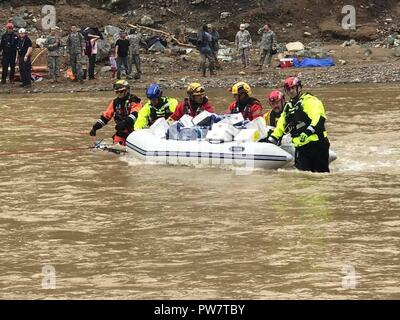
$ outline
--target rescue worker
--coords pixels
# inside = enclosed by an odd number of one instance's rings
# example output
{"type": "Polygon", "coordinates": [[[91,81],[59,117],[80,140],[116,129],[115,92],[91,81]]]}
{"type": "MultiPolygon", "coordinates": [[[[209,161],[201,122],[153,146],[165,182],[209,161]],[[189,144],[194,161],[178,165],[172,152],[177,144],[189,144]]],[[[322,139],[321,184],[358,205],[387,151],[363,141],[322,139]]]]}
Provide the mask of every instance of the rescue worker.
{"type": "Polygon", "coordinates": [[[32,67],[31,60],[32,50],[33,52],[32,42],[28,36],[26,30],[23,28],[19,28],[19,40],[17,46],[17,56],[16,61],[18,61],[22,85],[21,83],[20,87],[31,87],[31,73],[32,67]]]}
{"type": "Polygon", "coordinates": [[[251,36],[248,30],[246,30],[246,24],[240,24],[240,29],[237,33],[235,37],[235,44],[243,65],[243,68],[247,68],[249,66],[250,62],[249,56],[250,52],[250,49],[252,45],[252,41],[251,36]]]}
{"type": "Polygon", "coordinates": [[[298,170],[317,172],[329,172],[329,149],[330,145],[325,127],[326,116],[323,104],[318,98],[308,93],[303,93],[301,81],[296,77],[288,77],[284,82],[284,88],[291,100],[285,104],[282,114],[273,133],[268,137],[268,142],[277,144],[280,138],[287,132],[291,133],[292,141],[296,149],[295,158],[295,166],[298,170]]]}
{"type": "Polygon", "coordinates": [[[277,90],[273,90],[267,97],[269,105],[271,106],[271,110],[267,111],[264,115],[264,118],[267,126],[277,127],[276,126],[278,121],[282,113],[284,105],[285,105],[285,97],[283,93],[281,91],[277,90]]]}
{"type": "Polygon", "coordinates": [[[129,83],[125,80],[117,80],[113,87],[117,95],[115,99],[111,101],[106,110],[100,117],[93,126],[89,136],[96,136],[96,131],[100,129],[108,123],[113,117],[116,124],[115,128],[116,132],[113,137],[114,144],[120,143],[119,144],[125,145],[127,136],[133,131],[133,128],[139,112],[142,107],[141,101],[142,100],[135,95],[130,93],[130,88],[129,83]]]}
{"type": "Polygon", "coordinates": [[[176,99],[167,97],[163,95],[162,91],[158,84],[154,83],[148,87],[146,91],[146,95],[149,100],[143,107],[139,112],[137,121],[135,122],[134,129],[138,130],[149,127],[158,119],[163,117],[167,119],[173,114],[177,106],[178,102],[176,99]]]}
{"type": "Polygon", "coordinates": [[[52,27],[49,35],[46,39],[44,43],[44,47],[48,49],[48,60],[49,76],[51,83],[58,82],[58,78],[60,77],[60,58],[62,45],[61,44],[61,39],[57,31],[57,27],[52,27]]]}
{"type": "Polygon", "coordinates": [[[203,111],[207,111],[211,113],[214,112],[213,108],[210,103],[207,96],[205,94],[205,90],[203,86],[199,83],[194,82],[188,86],[187,91],[188,98],[185,98],[183,102],[179,103],[174,112],[170,117],[173,121],[177,121],[185,114],[189,114],[192,118],[196,116],[203,111]]]}
{"type": "Polygon", "coordinates": [[[69,58],[70,63],[75,79],[74,81],[78,81],[83,84],[82,63],[82,58],[85,54],[84,50],[85,48],[85,43],[84,36],[80,33],[75,25],[71,25],[71,32],[68,36],[66,42],[66,47],[69,58]]]}
{"type": "Polygon", "coordinates": [[[227,114],[242,113],[244,119],[251,121],[258,117],[262,116],[262,106],[259,100],[255,98],[251,97],[252,93],[250,86],[244,82],[238,82],[232,86],[231,91],[235,98],[235,102],[231,103],[228,107],[227,111],[224,113],[227,114]]]}
{"type": "Polygon", "coordinates": [[[0,51],[2,51],[2,73],[1,84],[5,84],[8,73],[8,69],[10,66],[10,72],[9,77],[10,83],[14,82],[16,59],[18,39],[18,35],[13,31],[15,26],[9,21],[6,25],[7,32],[1,37],[0,47],[0,51]]]}

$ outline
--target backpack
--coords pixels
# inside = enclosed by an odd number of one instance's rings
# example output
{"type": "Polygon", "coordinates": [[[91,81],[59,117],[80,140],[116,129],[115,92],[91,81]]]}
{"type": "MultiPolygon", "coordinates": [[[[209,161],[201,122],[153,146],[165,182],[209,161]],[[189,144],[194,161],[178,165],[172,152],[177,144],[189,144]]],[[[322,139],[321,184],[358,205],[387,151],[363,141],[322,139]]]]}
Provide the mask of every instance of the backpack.
{"type": "Polygon", "coordinates": [[[85,41],[85,47],[84,51],[85,55],[90,56],[92,52],[92,47],[89,39],[85,41]]]}

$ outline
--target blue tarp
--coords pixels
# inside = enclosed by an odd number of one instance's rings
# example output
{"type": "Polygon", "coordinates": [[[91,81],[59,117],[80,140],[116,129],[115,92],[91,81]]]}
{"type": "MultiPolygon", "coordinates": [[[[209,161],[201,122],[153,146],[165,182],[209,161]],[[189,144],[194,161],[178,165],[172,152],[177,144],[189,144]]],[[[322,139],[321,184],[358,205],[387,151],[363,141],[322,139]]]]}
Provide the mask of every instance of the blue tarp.
{"type": "Polygon", "coordinates": [[[293,66],[297,68],[314,67],[325,67],[334,66],[335,64],[332,57],[328,57],[330,58],[319,58],[321,59],[315,58],[303,58],[300,62],[297,57],[293,59],[293,66]]]}

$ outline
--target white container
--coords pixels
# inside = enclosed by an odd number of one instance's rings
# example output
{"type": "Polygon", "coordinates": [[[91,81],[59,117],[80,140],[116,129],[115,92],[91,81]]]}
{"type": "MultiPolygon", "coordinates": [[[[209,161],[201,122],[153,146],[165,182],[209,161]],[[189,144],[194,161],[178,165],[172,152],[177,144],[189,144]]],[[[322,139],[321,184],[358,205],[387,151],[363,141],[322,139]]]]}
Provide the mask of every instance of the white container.
{"type": "Polygon", "coordinates": [[[195,117],[194,117],[192,121],[194,125],[200,125],[207,123],[212,115],[213,114],[207,111],[203,111],[198,115],[195,117]]]}
{"type": "Polygon", "coordinates": [[[194,118],[189,115],[186,114],[182,116],[179,120],[179,121],[183,126],[188,128],[193,127],[193,123],[192,121],[193,119],[194,118]]]}
{"type": "Polygon", "coordinates": [[[169,125],[165,118],[158,118],[150,127],[150,132],[155,136],[159,138],[164,138],[166,137],[166,133],[169,127],[169,125]]]}

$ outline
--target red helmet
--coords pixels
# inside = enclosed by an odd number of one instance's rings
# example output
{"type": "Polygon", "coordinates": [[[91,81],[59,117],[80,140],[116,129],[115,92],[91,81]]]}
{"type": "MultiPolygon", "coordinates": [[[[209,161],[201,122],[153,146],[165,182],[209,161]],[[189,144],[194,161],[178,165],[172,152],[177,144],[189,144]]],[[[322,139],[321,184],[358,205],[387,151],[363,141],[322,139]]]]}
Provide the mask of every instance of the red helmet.
{"type": "Polygon", "coordinates": [[[299,78],[295,77],[292,76],[285,79],[284,84],[284,88],[287,89],[294,88],[292,87],[298,86],[302,87],[301,80],[300,82],[299,78]]]}
{"type": "Polygon", "coordinates": [[[267,97],[268,100],[270,105],[274,102],[279,101],[283,101],[284,103],[285,98],[282,92],[278,90],[273,90],[267,97]]]}
{"type": "Polygon", "coordinates": [[[5,29],[14,29],[14,25],[10,22],[8,22],[5,27],[7,28],[5,29]]]}

